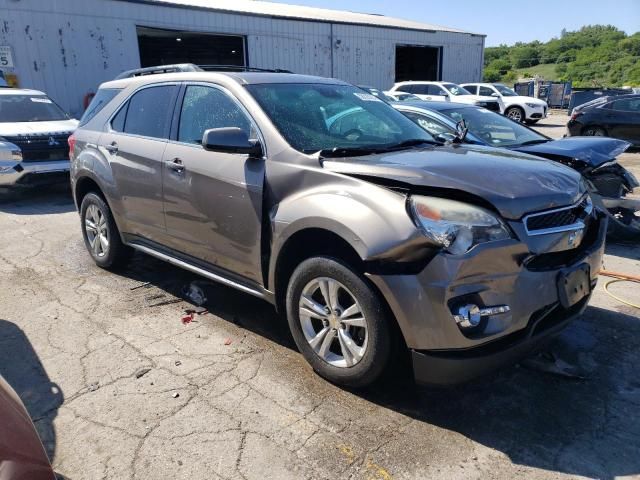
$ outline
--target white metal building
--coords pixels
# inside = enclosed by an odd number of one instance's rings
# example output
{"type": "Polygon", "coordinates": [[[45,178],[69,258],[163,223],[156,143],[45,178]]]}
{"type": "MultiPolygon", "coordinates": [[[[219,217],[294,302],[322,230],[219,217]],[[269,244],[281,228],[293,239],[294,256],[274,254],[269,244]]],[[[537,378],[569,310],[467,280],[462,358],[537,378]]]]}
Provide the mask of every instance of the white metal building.
{"type": "Polygon", "coordinates": [[[385,89],[400,80],[445,80],[462,83],[481,80],[485,36],[449,28],[375,15],[247,0],[0,0],[0,68],[21,86],[43,90],[74,115],[80,114],[87,96],[102,82],[111,79],[124,70],[163,63],[193,62],[198,64],[239,65],[262,68],[278,68],[300,73],[328,76],[385,89]]]}

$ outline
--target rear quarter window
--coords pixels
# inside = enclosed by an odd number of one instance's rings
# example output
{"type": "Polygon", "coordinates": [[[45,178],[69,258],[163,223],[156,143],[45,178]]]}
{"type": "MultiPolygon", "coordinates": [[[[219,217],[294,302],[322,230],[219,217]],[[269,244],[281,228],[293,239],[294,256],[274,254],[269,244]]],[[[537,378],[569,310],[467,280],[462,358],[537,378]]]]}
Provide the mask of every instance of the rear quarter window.
{"type": "Polygon", "coordinates": [[[82,116],[79,123],[79,126],[84,126],[100,112],[122,89],[99,89],[82,116]]]}

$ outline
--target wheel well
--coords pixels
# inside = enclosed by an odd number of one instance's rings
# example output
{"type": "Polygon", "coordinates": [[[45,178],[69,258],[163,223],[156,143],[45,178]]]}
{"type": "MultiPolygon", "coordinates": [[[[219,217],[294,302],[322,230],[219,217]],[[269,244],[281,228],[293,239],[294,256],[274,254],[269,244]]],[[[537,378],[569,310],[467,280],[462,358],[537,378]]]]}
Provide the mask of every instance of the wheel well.
{"type": "Polygon", "coordinates": [[[75,188],[75,195],[76,205],[79,211],[83,199],[87,194],[91,192],[95,192],[99,195],[104,198],[104,196],[99,186],[94,180],[89,177],[82,177],[77,180],[75,188]]]}
{"type": "Polygon", "coordinates": [[[596,129],[601,130],[606,134],[607,134],[607,130],[602,127],[598,125],[586,125],[582,128],[581,133],[581,134],[585,134],[587,130],[592,129],[596,129]]]}
{"type": "Polygon", "coordinates": [[[518,105],[512,105],[508,107],[507,107],[505,111],[505,112],[512,109],[517,109],[521,111],[524,115],[524,108],[518,105]]]}
{"type": "Polygon", "coordinates": [[[275,273],[275,282],[276,306],[279,311],[284,312],[287,286],[292,273],[301,262],[311,257],[323,255],[331,256],[343,261],[360,273],[364,272],[364,263],[353,247],[345,240],[335,233],[322,229],[311,228],[297,232],[288,239],[280,251],[278,256],[275,273]]]}

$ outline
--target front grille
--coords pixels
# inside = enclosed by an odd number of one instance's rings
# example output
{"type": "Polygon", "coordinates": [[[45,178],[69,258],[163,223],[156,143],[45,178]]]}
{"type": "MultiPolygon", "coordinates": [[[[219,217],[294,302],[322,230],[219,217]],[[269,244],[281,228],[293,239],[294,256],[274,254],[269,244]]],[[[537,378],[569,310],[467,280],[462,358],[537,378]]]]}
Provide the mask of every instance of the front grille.
{"type": "Polygon", "coordinates": [[[67,139],[71,133],[57,133],[49,135],[32,135],[10,136],[4,136],[5,140],[18,146],[22,152],[23,161],[28,162],[68,159],[68,148],[67,139]]]}
{"type": "Polygon", "coordinates": [[[525,219],[525,226],[529,234],[540,234],[544,231],[551,229],[559,229],[573,225],[587,218],[591,213],[592,209],[592,205],[589,197],[585,196],[580,203],[573,206],[553,210],[529,215],[525,219]]]}

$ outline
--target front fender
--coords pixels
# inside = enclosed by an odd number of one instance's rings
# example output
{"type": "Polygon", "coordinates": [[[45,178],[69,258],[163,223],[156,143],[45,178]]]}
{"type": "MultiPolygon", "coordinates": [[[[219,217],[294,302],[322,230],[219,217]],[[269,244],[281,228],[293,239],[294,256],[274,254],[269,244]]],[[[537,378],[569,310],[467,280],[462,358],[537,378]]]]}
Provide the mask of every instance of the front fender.
{"type": "Polygon", "coordinates": [[[297,233],[309,229],[322,229],[338,235],[352,247],[363,261],[402,261],[415,250],[416,244],[425,242],[425,237],[421,235],[407,212],[406,204],[407,198],[404,194],[357,179],[344,176],[336,176],[333,182],[304,190],[282,200],[271,209],[270,214],[272,240],[269,270],[269,285],[275,285],[276,264],[282,249],[290,238],[297,233]]]}

